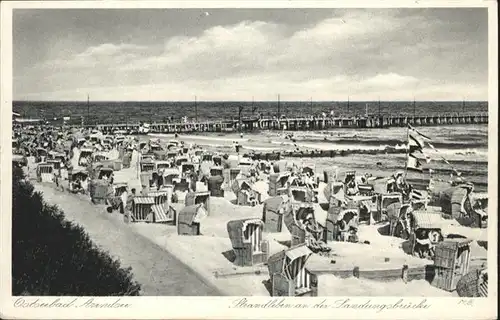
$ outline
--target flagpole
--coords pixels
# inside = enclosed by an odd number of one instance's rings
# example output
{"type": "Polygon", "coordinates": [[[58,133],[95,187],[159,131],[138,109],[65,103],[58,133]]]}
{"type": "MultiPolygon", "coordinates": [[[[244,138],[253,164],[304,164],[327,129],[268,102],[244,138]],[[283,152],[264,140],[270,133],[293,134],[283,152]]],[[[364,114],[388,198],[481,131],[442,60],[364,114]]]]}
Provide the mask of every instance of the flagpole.
{"type": "Polygon", "coordinates": [[[404,178],[406,184],[407,177],[408,167],[408,160],[410,147],[409,138],[409,125],[407,125],[407,137],[406,142],[407,140],[406,156],[405,173],[404,178]]]}
{"type": "Polygon", "coordinates": [[[430,191],[431,187],[430,189],[431,186],[432,176],[431,170],[433,170],[429,168],[428,172],[429,174],[429,181],[427,189],[430,191]]]}

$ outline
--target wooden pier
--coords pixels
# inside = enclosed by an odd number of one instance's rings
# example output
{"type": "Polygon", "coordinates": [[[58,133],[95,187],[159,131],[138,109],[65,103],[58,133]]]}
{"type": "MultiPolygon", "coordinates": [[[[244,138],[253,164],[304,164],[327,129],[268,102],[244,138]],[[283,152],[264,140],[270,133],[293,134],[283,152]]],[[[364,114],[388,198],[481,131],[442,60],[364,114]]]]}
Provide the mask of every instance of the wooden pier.
{"type": "MultiPolygon", "coordinates": [[[[416,126],[466,125],[483,124],[487,124],[489,117],[487,113],[469,113],[465,114],[441,114],[421,116],[408,116],[404,115],[384,116],[331,117],[317,118],[310,117],[292,118],[259,118],[234,120],[214,121],[203,121],[187,123],[150,123],[150,133],[156,133],[206,132],[226,132],[266,130],[283,130],[292,131],[325,130],[341,128],[375,128],[404,127],[410,124],[416,126]]],[[[140,123],[122,123],[120,124],[104,124],[86,125],[86,127],[90,127],[98,129],[104,132],[111,132],[117,130],[127,130],[138,131],[141,125],[140,123]]]]}

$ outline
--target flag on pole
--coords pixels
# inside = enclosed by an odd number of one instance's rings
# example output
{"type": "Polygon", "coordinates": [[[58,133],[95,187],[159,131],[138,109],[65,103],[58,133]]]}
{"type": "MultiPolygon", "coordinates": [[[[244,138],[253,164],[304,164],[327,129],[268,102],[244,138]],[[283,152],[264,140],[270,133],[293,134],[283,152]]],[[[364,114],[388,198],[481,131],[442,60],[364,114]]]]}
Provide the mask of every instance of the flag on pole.
{"type": "Polygon", "coordinates": [[[410,134],[408,137],[408,141],[409,149],[410,152],[421,151],[424,147],[424,142],[419,139],[415,137],[410,134]]]}
{"type": "Polygon", "coordinates": [[[408,127],[411,135],[412,133],[416,135],[417,135],[422,138],[428,141],[432,140],[427,136],[423,134],[416,129],[412,126],[409,124],[408,123],[408,127]]]}
{"type": "Polygon", "coordinates": [[[424,155],[427,163],[430,163],[431,159],[424,151],[426,141],[433,149],[435,149],[429,142],[431,139],[427,136],[421,133],[410,125],[409,123],[408,125],[408,145],[409,153],[413,153],[418,151],[424,155]]]}
{"type": "Polygon", "coordinates": [[[418,201],[428,200],[427,199],[427,194],[423,194],[425,193],[419,190],[413,189],[412,189],[410,193],[410,196],[411,200],[419,202],[418,201]]]}
{"type": "Polygon", "coordinates": [[[431,158],[425,150],[425,149],[416,143],[411,141],[415,141],[410,137],[410,144],[409,153],[416,153],[418,152],[424,156],[425,158],[426,163],[430,163],[431,162],[431,158]]]}
{"type": "Polygon", "coordinates": [[[422,172],[422,165],[419,159],[416,157],[411,153],[409,155],[408,153],[407,164],[407,170],[410,170],[422,172]]]}

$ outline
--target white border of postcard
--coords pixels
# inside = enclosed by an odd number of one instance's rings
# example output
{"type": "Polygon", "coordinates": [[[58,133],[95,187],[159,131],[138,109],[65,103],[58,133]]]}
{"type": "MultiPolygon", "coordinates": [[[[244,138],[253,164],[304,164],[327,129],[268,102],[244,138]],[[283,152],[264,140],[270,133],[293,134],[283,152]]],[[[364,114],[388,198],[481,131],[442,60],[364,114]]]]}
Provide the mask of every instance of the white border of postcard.
{"type": "MultiPolygon", "coordinates": [[[[42,319],[96,318],[125,319],[156,318],[181,319],[283,319],[288,318],[309,319],[496,319],[497,287],[497,229],[497,176],[498,100],[497,1],[404,1],[347,0],[331,1],[253,1],[26,1],[1,1],[1,127],[1,177],[0,238],[2,261],[0,265],[0,318],[42,319]],[[77,299],[70,307],[44,307],[40,305],[53,303],[59,297],[25,297],[34,303],[32,307],[15,307],[17,297],[11,297],[11,168],[11,153],[5,146],[11,146],[12,83],[12,9],[17,8],[188,8],[329,8],[412,7],[416,8],[435,7],[484,7],[489,9],[489,159],[488,163],[489,227],[488,269],[493,281],[489,281],[489,297],[477,299],[441,298],[359,297],[286,298],[283,303],[289,306],[271,308],[262,306],[253,308],[234,308],[235,303],[244,297],[94,297],[94,302],[111,304],[119,300],[117,308],[91,308],[79,307],[90,297],[61,297],[58,306],[77,299]],[[350,299],[351,308],[339,308],[339,301],[350,299]],[[319,308],[320,304],[330,306],[319,308]],[[404,302],[396,304],[401,298],[404,302]]],[[[267,297],[246,297],[248,304],[262,305],[277,298],[267,297]]]]}

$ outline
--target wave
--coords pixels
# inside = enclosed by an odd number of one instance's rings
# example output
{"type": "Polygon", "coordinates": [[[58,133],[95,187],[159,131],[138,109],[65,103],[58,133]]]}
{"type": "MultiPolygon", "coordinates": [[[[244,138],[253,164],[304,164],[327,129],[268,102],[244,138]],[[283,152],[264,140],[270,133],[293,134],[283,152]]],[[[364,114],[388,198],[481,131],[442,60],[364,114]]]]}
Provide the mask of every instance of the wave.
{"type": "Polygon", "coordinates": [[[460,149],[460,152],[456,149],[440,149],[432,153],[432,149],[428,149],[425,151],[431,155],[435,155],[452,156],[479,156],[483,158],[476,161],[468,159],[446,159],[451,162],[454,161],[461,162],[459,161],[484,162],[489,162],[482,159],[489,159],[488,158],[488,149],[478,149],[474,148],[474,149],[467,148],[465,149],[460,149]]]}
{"type": "MultiPolygon", "coordinates": [[[[216,141],[222,141],[229,142],[231,143],[235,141],[238,142],[247,142],[250,140],[249,139],[230,137],[215,137],[211,136],[191,135],[182,135],[175,139],[180,140],[195,140],[216,141]]],[[[150,133],[147,135],[150,136],[162,138],[167,138],[174,139],[174,134],[151,133],[150,133]]]]}
{"type": "MultiPolygon", "coordinates": [[[[375,154],[388,152],[393,153],[404,153],[407,147],[404,143],[393,145],[386,144],[362,145],[351,144],[347,145],[316,143],[308,143],[275,141],[271,141],[271,143],[276,145],[297,147],[304,152],[304,149],[311,150],[332,151],[330,150],[341,151],[347,151],[351,154],[356,152],[363,153],[371,151],[375,154]]],[[[484,149],[469,148],[451,149],[439,149],[435,151],[432,150],[434,149],[426,148],[425,153],[430,156],[433,160],[441,161],[441,156],[452,158],[447,161],[454,163],[466,162],[471,163],[487,163],[488,151],[484,149]],[[475,159],[452,159],[457,156],[466,156],[464,157],[479,156],[475,159]]]]}
{"type": "Polygon", "coordinates": [[[487,132],[483,133],[475,133],[453,134],[453,138],[462,141],[477,141],[486,140],[487,142],[488,136],[487,132]]]}
{"type": "Polygon", "coordinates": [[[253,151],[276,151],[276,148],[274,147],[261,147],[251,146],[245,147],[244,145],[243,149],[247,149],[253,151]]]}
{"type": "Polygon", "coordinates": [[[297,142],[304,142],[313,143],[318,142],[331,143],[341,145],[360,144],[373,146],[388,145],[396,145],[404,143],[404,141],[397,139],[377,139],[377,140],[364,137],[351,137],[353,138],[331,139],[324,138],[321,142],[316,139],[304,139],[297,142]]]}
{"type": "Polygon", "coordinates": [[[357,145],[354,144],[346,145],[330,143],[327,144],[323,143],[303,143],[299,141],[297,142],[270,141],[270,143],[278,145],[290,146],[315,150],[338,150],[353,151],[360,150],[358,151],[375,150],[383,150],[387,148],[399,149],[403,149],[406,147],[403,145],[399,145],[391,146],[386,144],[384,145],[361,145],[357,144],[357,145]]]}
{"type": "MultiPolygon", "coordinates": [[[[389,138],[387,139],[382,138],[376,139],[369,137],[354,137],[335,139],[329,139],[325,137],[323,140],[307,138],[305,139],[296,140],[296,143],[329,143],[339,145],[365,145],[370,146],[391,145],[395,145],[404,144],[406,141],[405,140],[389,138]]],[[[461,139],[457,139],[457,141],[444,141],[432,142],[433,146],[437,148],[456,149],[469,148],[476,148],[487,147],[487,141],[465,142],[461,139]]]]}
{"type": "MultiPolygon", "coordinates": [[[[430,165],[424,165],[424,170],[422,174],[427,175],[429,174],[428,168],[433,170],[433,175],[441,175],[445,176],[454,173],[454,168],[463,175],[466,176],[484,176],[484,177],[488,175],[488,170],[487,166],[470,167],[456,166],[451,167],[443,163],[434,163],[432,161],[430,165]]],[[[372,161],[356,162],[352,160],[352,163],[361,168],[367,169],[371,169],[375,168],[379,169],[392,171],[399,170],[404,167],[404,161],[398,162],[385,161],[381,161],[379,165],[372,161]]]]}

